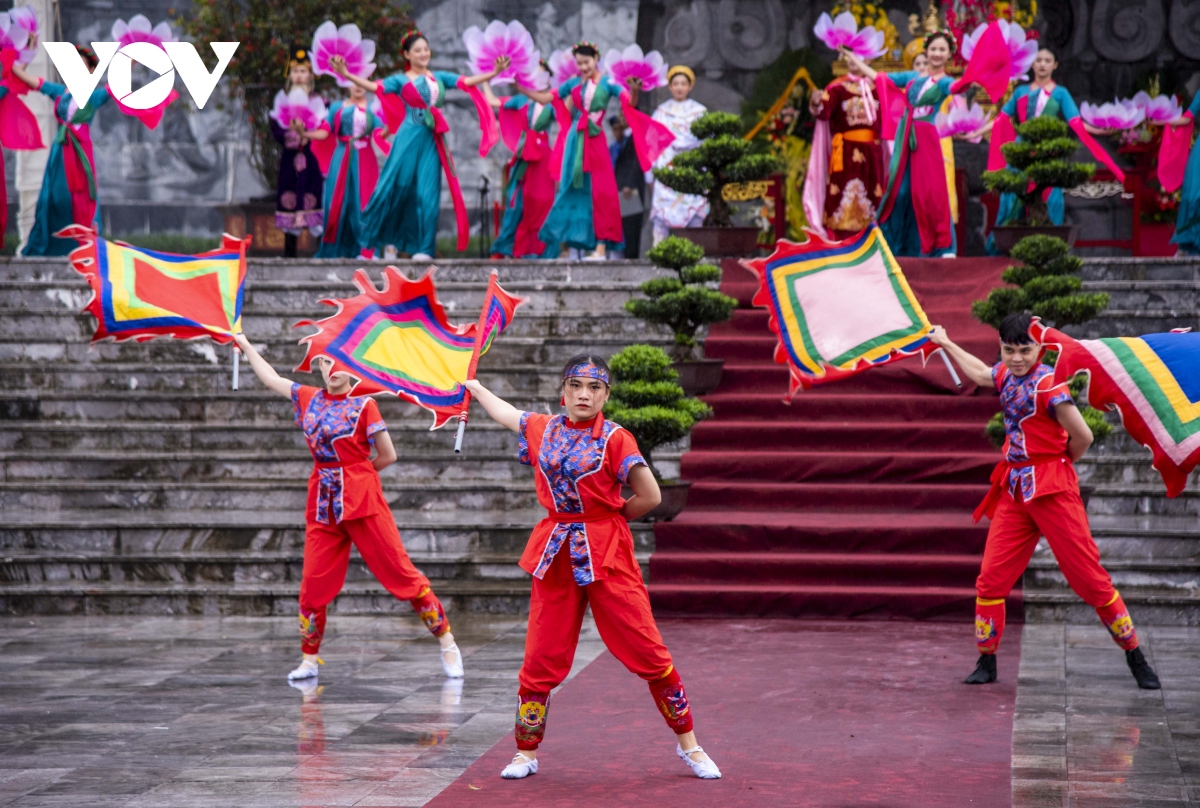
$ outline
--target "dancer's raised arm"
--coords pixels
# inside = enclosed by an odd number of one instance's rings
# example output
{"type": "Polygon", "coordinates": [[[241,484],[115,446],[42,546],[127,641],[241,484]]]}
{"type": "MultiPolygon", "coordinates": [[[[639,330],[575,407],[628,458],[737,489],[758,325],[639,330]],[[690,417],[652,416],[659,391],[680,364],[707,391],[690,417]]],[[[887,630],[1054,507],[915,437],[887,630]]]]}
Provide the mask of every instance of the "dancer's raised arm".
{"type": "Polygon", "coordinates": [[[233,336],[234,342],[247,358],[255,374],[265,387],[278,394],[290,398],[293,382],[279,375],[274,369],[257,351],[242,332],[233,336]]]}
{"type": "Polygon", "coordinates": [[[330,60],[330,65],[334,71],[341,77],[350,81],[354,84],[370,92],[377,92],[379,83],[370,79],[366,79],[349,72],[345,60],[342,56],[333,56],[330,60]]]}
{"type": "Polygon", "coordinates": [[[472,379],[463,383],[492,419],[509,430],[516,432],[520,429],[521,411],[492,393],[477,380],[472,379]]]}

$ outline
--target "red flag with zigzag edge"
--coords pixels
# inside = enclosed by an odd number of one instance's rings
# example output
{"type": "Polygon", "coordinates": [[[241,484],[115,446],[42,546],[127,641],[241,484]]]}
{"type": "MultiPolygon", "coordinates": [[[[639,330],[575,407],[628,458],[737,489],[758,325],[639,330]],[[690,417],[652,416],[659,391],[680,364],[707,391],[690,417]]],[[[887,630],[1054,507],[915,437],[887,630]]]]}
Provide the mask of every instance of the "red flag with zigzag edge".
{"type": "MultiPolygon", "coordinates": [[[[310,370],[312,362],[320,355],[333,361],[334,369],[357,377],[351,395],[392,394],[434,413],[433,430],[460,415],[467,391],[462,382],[466,380],[475,351],[478,323],[452,325],[448,321],[434,283],[434,266],[415,282],[393,265],[383,271],[383,289],[377,289],[365,269],[356,270],[353,281],[361,294],[349,299],[327,299],[320,302],[338,307],[336,313],[323,319],[298,321],[294,327],[315,326],[318,331],[299,340],[308,350],[295,370],[310,370]]],[[[506,292],[492,278],[483,302],[484,326],[479,353],[487,352],[496,337],[511,323],[517,308],[525,301],[506,292]]]]}

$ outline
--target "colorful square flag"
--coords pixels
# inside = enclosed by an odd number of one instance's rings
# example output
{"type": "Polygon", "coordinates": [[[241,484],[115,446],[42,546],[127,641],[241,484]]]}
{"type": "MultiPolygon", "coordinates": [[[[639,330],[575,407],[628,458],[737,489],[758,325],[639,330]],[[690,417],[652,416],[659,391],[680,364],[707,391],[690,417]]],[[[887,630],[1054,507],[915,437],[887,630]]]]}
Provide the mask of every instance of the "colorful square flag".
{"type": "Polygon", "coordinates": [[[250,240],[224,235],[221,248],[196,255],[179,255],[140,248],[99,238],[92,229],[74,224],[55,235],[75,238],[80,244],[68,257],[74,268],[86,277],[93,290],[93,298],[84,309],[95,316],[97,323],[92,343],[105,339],[143,341],[163,336],[186,339],[208,336],[218,343],[230,343],[235,333],[240,333],[246,271],[245,251],[250,240]]]}
{"type": "Polygon", "coordinates": [[[502,290],[492,275],[478,323],[451,326],[437,297],[432,268],[416,282],[407,278],[393,265],[384,269],[384,289],[376,289],[365,269],[356,271],[353,281],[362,294],[352,298],[321,301],[339,307],[336,313],[319,321],[299,321],[295,326],[315,326],[320,330],[299,340],[308,347],[305,358],[295,369],[308,370],[319,355],[332,360],[336,369],[358,378],[351,395],[366,395],[387,392],[434,412],[434,430],[463,412],[467,392],[462,382],[472,377],[472,360],[488,350],[496,337],[511,323],[517,307],[525,301],[502,290]]]}
{"type": "Polygon", "coordinates": [[[780,338],[775,355],[776,362],[788,365],[791,379],[789,398],[798,391],[918,354],[925,358],[939,349],[927,339],[931,326],[878,227],[873,226],[845,241],[829,241],[812,232],[804,244],[781,240],[770,257],[740,262],[758,276],[761,285],[752,302],[768,309],[770,329],[780,338]]]}
{"type": "Polygon", "coordinates": [[[1076,340],[1056,330],[1043,326],[1035,317],[1029,332],[1037,342],[1060,352],[1055,365],[1055,382],[1064,381],[1084,372],[1089,378],[1087,397],[1091,407],[1118,411],[1127,432],[1139,443],[1152,451],[1155,468],[1163,478],[1169,497],[1175,497],[1185,489],[1189,474],[1200,464],[1200,334],[1185,331],[1151,334],[1138,338],[1125,337],[1094,340],[1076,340]]]}

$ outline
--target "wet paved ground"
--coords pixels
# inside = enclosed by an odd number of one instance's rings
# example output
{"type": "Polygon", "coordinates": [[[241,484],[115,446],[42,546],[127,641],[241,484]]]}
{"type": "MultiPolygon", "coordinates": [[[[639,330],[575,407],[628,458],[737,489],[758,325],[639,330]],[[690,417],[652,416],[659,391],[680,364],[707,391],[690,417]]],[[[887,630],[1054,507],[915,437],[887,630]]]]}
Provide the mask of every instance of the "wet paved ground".
{"type": "Polygon", "coordinates": [[[1121,653],[1098,622],[1093,626],[1025,625],[1022,637],[1022,655],[1013,737],[1013,802],[1019,808],[1143,808],[1200,804],[1200,628],[1137,626],[1141,647],[1164,683],[1161,691],[1138,691],[1121,653]]]}
{"type": "MultiPolygon", "coordinates": [[[[413,619],[331,616],[319,688],[292,689],[283,678],[299,658],[294,623],[284,618],[176,618],[98,617],[0,618],[0,806],[114,806],[421,806],[511,729],[515,680],[523,653],[524,625],[514,618],[458,618],[454,630],[467,659],[468,678],[459,686],[442,678],[435,643],[413,619]]],[[[1013,743],[1013,804],[1025,808],[1129,808],[1200,803],[1200,629],[1138,626],[1145,650],[1165,682],[1163,692],[1138,692],[1119,652],[1100,626],[1033,626],[1025,626],[1013,743]]],[[[576,660],[577,671],[600,653],[600,642],[589,625],[576,660]]],[[[1012,675],[1016,661],[1001,658],[1001,676],[1012,675]]]]}

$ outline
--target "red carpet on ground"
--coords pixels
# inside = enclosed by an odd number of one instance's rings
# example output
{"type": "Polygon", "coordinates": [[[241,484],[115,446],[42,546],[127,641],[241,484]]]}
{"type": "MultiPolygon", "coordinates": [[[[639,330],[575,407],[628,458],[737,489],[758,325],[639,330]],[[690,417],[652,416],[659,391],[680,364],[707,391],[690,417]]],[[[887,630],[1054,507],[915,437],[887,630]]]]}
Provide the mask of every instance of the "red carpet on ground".
{"type": "Polygon", "coordinates": [[[552,697],[538,774],[521,781],[503,781],[498,774],[515,752],[511,735],[502,739],[428,806],[435,808],[536,806],[605,807],[640,805],[697,808],[804,806],[840,807],[1009,806],[1012,720],[1020,646],[1020,626],[1010,627],[1000,658],[1000,682],[975,688],[960,683],[975,661],[973,631],[961,625],[872,622],[716,619],[660,622],[694,710],[698,738],[724,771],[721,781],[698,781],[675,756],[671,735],[654,706],[645,685],[605,652],[552,697]]]}
{"type": "MultiPolygon", "coordinates": [[[[707,398],[716,416],[694,427],[680,476],[693,482],[687,509],[672,522],[655,525],[657,548],[650,561],[650,590],[655,613],[682,615],[752,615],[841,618],[973,620],[974,580],[986,537],[987,523],[973,525],[970,515],[986,491],[988,476],[999,455],[984,439],[983,426],[998,409],[997,397],[966,382],[957,390],[939,357],[924,366],[914,358],[799,394],[790,405],[781,402],[788,390],[787,371],[773,360],[776,339],[768,330],[766,310],[749,306],[758,281],[734,261],[724,262],[722,290],[740,301],[731,321],[711,327],[704,353],[726,361],[722,385],[707,398]]],[[[944,325],[957,343],[988,361],[997,355],[996,333],[970,318],[970,304],[998,285],[1008,258],[900,259],[905,274],[932,323],[944,325]]],[[[1010,620],[1020,621],[1022,610],[1019,589],[1009,599],[1010,620]]]]}

